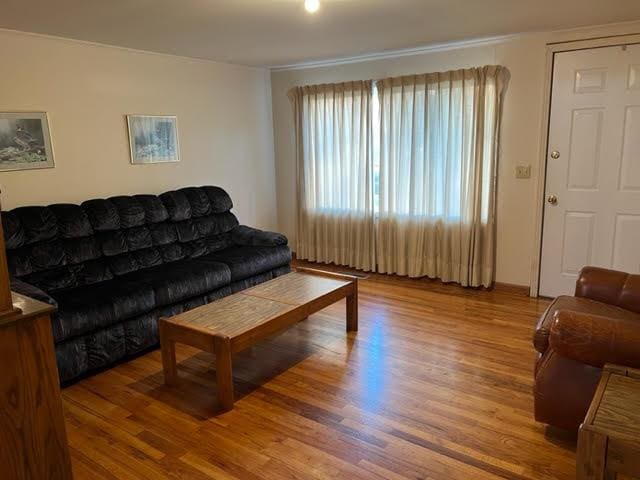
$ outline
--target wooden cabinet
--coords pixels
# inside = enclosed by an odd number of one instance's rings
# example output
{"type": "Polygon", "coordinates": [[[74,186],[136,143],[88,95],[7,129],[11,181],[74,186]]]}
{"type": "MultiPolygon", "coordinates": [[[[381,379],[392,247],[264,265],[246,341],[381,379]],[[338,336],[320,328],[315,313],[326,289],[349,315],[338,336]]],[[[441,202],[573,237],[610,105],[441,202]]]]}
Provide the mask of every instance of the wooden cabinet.
{"type": "Polygon", "coordinates": [[[602,378],[584,422],[580,428],[577,455],[577,480],[612,480],[624,475],[628,478],[640,478],[640,370],[607,364],[604,369],[602,378]]]}
{"type": "Polygon", "coordinates": [[[50,314],[55,310],[53,306],[11,292],[3,231],[0,225],[0,480],[67,480],[72,478],[72,473],[64,420],[51,326],[50,314]]]}
{"type": "Polygon", "coordinates": [[[0,376],[0,478],[14,480],[71,479],[72,475],[51,329],[50,316],[53,306],[13,293],[13,305],[19,309],[13,315],[3,315],[0,319],[0,363],[2,367],[0,376]]]}

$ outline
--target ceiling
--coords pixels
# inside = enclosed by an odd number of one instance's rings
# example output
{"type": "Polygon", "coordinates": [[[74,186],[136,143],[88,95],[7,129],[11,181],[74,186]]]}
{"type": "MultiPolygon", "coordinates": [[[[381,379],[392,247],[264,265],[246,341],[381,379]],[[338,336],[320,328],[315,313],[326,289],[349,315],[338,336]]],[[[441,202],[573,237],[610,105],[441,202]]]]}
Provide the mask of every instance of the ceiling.
{"type": "Polygon", "coordinates": [[[640,0],[321,0],[321,10],[312,15],[305,12],[302,0],[0,0],[0,27],[164,53],[257,66],[274,66],[360,55],[458,40],[534,31],[557,29],[640,19],[640,0]]]}

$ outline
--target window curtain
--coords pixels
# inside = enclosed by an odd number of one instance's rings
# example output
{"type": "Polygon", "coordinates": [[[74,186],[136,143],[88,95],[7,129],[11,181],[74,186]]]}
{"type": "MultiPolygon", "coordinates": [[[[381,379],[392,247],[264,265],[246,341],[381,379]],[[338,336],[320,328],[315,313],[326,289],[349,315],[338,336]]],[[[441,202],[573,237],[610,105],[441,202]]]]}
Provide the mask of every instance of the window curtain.
{"type": "Polygon", "coordinates": [[[459,283],[464,286],[490,286],[494,280],[496,172],[498,150],[498,137],[504,92],[508,78],[508,71],[499,65],[450,72],[408,76],[379,80],[376,84],[380,106],[379,213],[377,225],[376,255],[379,272],[417,277],[426,276],[459,283]]]}
{"type": "Polygon", "coordinates": [[[294,109],[297,156],[298,196],[297,229],[297,257],[311,261],[344,265],[367,271],[375,270],[375,236],[373,212],[372,117],[372,81],[360,81],[337,84],[297,87],[288,92],[294,109]]]}

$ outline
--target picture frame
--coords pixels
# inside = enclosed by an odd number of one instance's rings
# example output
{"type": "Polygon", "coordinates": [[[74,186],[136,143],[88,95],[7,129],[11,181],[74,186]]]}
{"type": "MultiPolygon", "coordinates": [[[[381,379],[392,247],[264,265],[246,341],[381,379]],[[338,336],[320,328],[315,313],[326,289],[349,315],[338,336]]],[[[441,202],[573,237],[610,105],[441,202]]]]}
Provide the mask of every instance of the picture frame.
{"type": "Polygon", "coordinates": [[[171,115],[143,115],[133,114],[126,115],[129,139],[130,154],[131,164],[171,163],[180,161],[180,151],[177,120],[177,116],[171,115]]]}
{"type": "Polygon", "coordinates": [[[0,112],[0,171],[11,171],[36,169],[55,168],[55,163],[47,112],[0,112]]]}

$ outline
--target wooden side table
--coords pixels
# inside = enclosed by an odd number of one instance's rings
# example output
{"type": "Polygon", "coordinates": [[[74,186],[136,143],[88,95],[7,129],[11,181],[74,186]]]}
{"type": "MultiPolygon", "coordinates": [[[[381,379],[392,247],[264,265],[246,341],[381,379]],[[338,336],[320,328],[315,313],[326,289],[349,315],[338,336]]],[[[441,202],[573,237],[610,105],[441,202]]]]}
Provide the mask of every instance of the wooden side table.
{"type": "Polygon", "coordinates": [[[620,474],[627,477],[640,478],[640,370],[611,365],[606,365],[600,382],[584,422],[580,428],[578,441],[577,462],[577,480],[614,480],[620,474]]]}

